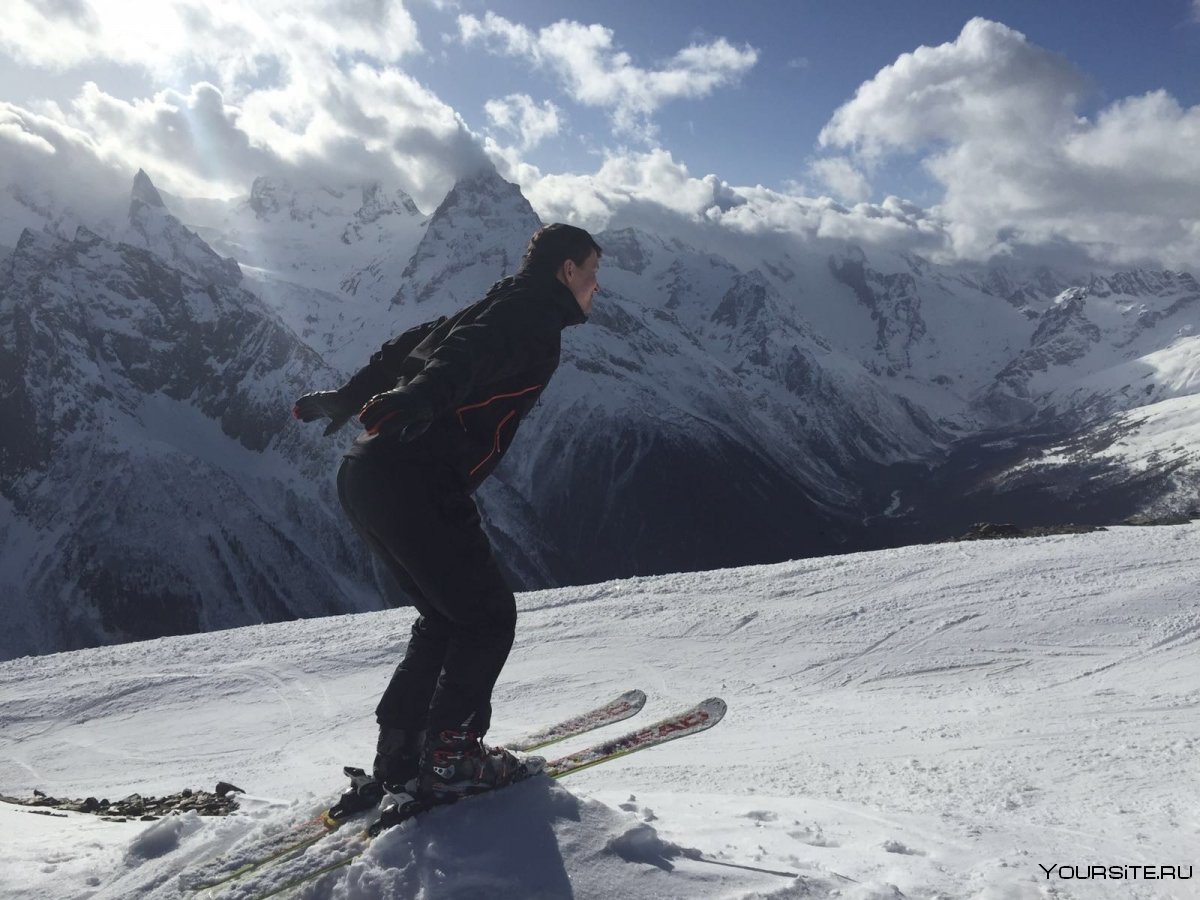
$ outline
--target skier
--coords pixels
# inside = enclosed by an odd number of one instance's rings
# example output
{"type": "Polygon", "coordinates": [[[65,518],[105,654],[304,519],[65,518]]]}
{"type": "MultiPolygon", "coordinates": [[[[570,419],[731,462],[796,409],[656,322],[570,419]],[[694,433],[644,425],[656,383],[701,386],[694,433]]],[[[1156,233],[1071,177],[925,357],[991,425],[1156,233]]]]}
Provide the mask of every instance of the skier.
{"type": "Polygon", "coordinates": [[[471,494],[493,470],[512,441],[521,419],[534,405],[559,364],[561,329],[587,321],[595,292],[601,249],[586,230],[556,223],[540,229],[532,237],[518,273],[495,284],[481,300],[451,316],[416,326],[388,342],[339,390],[306,394],[297,401],[292,415],[305,422],[328,418],[327,435],[339,430],[356,412],[364,430],[346,452],[337,476],[339,498],[354,527],[404,587],[418,612],[406,651],[375,710],[379,733],[372,775],[352,774],[352,786],[328,814],[335,821],[377,804],[385,791],[405,791],[424,803],[441,803],[511,783],[522,763],[508,751],[482,744],[490,723],[492,690],[514,641],[516,602],[496,563],[471,494]]]}

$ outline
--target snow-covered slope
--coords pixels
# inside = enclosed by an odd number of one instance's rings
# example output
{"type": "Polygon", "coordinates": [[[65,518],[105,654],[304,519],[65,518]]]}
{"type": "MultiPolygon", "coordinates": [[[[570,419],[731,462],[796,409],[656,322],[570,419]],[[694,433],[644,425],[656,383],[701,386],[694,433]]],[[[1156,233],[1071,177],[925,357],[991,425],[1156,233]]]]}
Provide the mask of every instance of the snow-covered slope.
{"type": "MultiPolygon", "coordinates": [[[[523,594],[517,641],[496,693],[494,740],[514,736],[634,685],[648,691],[647,721],[681,703],[716,694],[728,700],[731,712],[714,730],[549,784],[539,781],[433,813],[381,837],[355,865],[330,875],[303,897],[360,898],[843,898],[850,900],[1181,900],[1196,898],[1200,808],[1196,582],[1200,575],[1200,526],[1118,529],[1082,536],[915,547],[700,574],[664,576],[523,594]],[[1131,867],[1180,867],[1194,876],[1187,881],[1132,874],[1131,867]],[[1126,877],[1083,880],[1068,877],[1091,866],[1117,867],[1126,877]],[[696,851],[716,861],[780,874],[697,861],[696,851]]],[[[0,898],[173,898],[182,896],[177,875],[190,864],[310,814],[339,789],[341,764],[368,763],[375,734],[371,710],[404,643],[410,612],[396,611],[263,626],[0,663],[0,794],[27,796],[35,788],[63,797],[157,794],[227,780],[247,790],[241,813],[223,820],[186,816],[154,823],[109,823],[81,814],[49,819],[0,803],[0,898]]]]}

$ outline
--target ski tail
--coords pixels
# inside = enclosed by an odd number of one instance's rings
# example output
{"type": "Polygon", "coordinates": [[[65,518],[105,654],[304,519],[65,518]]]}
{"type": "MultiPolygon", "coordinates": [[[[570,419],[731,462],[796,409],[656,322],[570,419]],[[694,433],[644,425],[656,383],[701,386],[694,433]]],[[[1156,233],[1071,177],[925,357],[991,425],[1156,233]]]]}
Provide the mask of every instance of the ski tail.
{"type": "Polygon", "coordinates": [[[610,740],[600,742],[592,746],[547,763],[543,772],[553,778],[558,778],[658,745],[709,729],[721,721],[727,710],[727,704],[722,699],[714,697],[650,725],[610,740]]]}
{"type": "Polygon", "coordinates": [[[530,752],[587,732],[627,719],[640,711],[646,702],[646,695],[642,690],[632,689],[586,713],[573,717],[503,745],[507,749],[522,752],[530,752]]]}

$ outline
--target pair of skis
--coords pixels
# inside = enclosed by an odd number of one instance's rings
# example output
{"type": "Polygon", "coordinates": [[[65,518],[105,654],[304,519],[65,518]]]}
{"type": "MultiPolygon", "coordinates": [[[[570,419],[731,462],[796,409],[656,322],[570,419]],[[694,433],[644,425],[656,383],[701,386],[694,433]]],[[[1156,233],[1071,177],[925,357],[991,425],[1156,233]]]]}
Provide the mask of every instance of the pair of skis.
{"type": "MultiPolygon", "coordinates": [[[[200,870],[180,876],[183,888],[193,891],[206,891],[229,887],[231,895],[248,900],[265,900],[302,885],[353,862],[367,847],[372,835],[416,817],[428,808],[411,802],[387,809],[338,858],[322,865],[318,859],[296,871],[277,871],[283,863],[301,858],[307,850],[346,823],[331,823],[324,812],[294,829],[262,841],[232,857],[219,859],[200,870]]],[[[727,705],[720,698],[711,698],[653,724],[547,762],[540,772],[557,779],[653,746],[703,731],[720,722],[727,705]]],[[[640,711],[647,699],[643,691],[631,690],[586,713],[571,718],[505,745],[507,749],[530,752],[626,719],[640,711]]],[[[356,821],[369,814],[365,812],[346,821],[356,821]]]]}

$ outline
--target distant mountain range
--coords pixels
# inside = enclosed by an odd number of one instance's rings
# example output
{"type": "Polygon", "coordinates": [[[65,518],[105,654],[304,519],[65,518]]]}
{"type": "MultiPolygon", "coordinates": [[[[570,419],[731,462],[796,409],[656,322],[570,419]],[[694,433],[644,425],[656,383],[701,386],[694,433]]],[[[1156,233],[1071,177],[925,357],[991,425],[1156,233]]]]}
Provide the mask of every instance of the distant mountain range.
{"type": "MultiPolygon", "coordinates": [[[[800,246],[681,223],[676,233],[625,228],[595,235],[605,251],[595,312],[587,325],[564,333],[564,364],[478,501],[514,586],[525,588],[761,562],[948,537],[985,518],[1029,525],[1195,514],[1200,471],[1200,284],[1188,273],[1144,270],[1090,272],[935,265],[923,259],[844,245],[800,246]]],[[[518,188],[491,172],[458,182],[432,216],[423,215],[403,190],[378,184],[324,187],[257,178],[247,198],[226,203],[165,197],[139,172],[125,223],[75,228],[69,215],[10,189],[0,203],[1,233],[20,235],[10,252],[0,248],[0,520],[1,657],[294,617],[377,608],[393,590],[378,579],[332,497],[332,476],[349,431],[331,440],[289,418],[291,401],[306,390],[334,388],[397,330],[466,305],[517,266],[539,219],[518,188]]]]}

